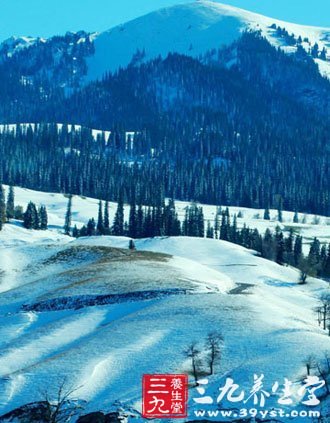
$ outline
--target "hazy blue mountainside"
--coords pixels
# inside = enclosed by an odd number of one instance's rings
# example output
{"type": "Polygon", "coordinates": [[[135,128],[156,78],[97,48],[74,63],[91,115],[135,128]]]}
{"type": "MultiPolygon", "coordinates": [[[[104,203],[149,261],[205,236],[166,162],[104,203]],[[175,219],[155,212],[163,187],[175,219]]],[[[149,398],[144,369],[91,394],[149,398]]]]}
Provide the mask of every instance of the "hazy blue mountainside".
{"type": "MultiPolygon", "coordinates": [[[[58,133],[54,127],[12,134],[4,131],[0,134],[1,170],[4,181],[42,190],[64,191],[117,200],[120,191],[128,201],[138,194],[145,203],[153,203],[156,196],[171,196],[185,200],[195,200],[207,203],[239,205],[250,207],[277,207],[281,201],[287,209],[329,214],[330,180],[329,176],[330,82],[321,75],[313,57],[302,48],[289,55],[272,45],[260,32],[245,31],[239,39],[221,49],[213,49],[196,58],[176,53],[146,61],[135,58],[128,67],[107,74],[100,80],[81,85],[77,83],[74,90],[63,82],[70,73],[63,70],[58,78],[45,71],[48,61],[41,59],[42,66],[28,60],[21,64],[19,58],[37,51],[40,57],[61,46],[62,63],[72,70],[73,57],[79,56],[80,74],[84,73],[85,57],[93,53],[93,39],[85,34],[71,35],[46,42],[39,41],[19,51],[0,64],[1,122],[62,122],[111,131],[111,140],[103,139],[96,146],[87,130],[79,134],[58,133]],[[22,70],[32,69],[38,69],[30,81],[22,83],[22,70]],[[70,51],[63,50],[66,37],[70,40],[70,51]],[[128,131],[134,133],[129,143],[126,135],[128,131]]],[[[50,58],[49,63],[53,70],[54,60],[50,58]]]]}
{"type": "Polygon", "coordinates": [[[32,38],[11,38],[0,45],[0,61],[1,67],[14,77],[19,79],[20,83],[24,86],[44,83],[49,80],[49,85],[71,88],[79,86],[82,78],[87,72],[86,58],[94,53],[93,35],[80,30],[80,32],[74,33],[69,32],[63,36],[56,36],[50,39],[32,38]]]}

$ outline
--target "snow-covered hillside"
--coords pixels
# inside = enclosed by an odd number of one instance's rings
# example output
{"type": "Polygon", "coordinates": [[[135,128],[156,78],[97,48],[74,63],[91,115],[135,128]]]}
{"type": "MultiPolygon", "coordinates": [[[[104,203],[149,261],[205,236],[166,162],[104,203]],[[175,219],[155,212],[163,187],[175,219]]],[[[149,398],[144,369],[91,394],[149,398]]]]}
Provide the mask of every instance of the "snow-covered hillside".
{"type": "MultiPolygon", "coordinates": [[[[275,46],[279,46],[289,53],[295,51],[295,47],[289,47],[282,38],[278,38],[275,30],[270,27],[274,24],[285,29],[291,34],[295,34],[296,39],[300,36],[303,40],[308,38],[309,42],[303,42],[303,46],[308,50],[317,42],[321,50],[325,46],[330,52],[330,29],[304,26],[285,22],[263,16],[230,6],[207,0],[199,0],[192,3],[162,9],[109,30],[100,34],[95,37],[95,54],[87,59],[88,67],[87,80],[93,80],[100,77],[107,71],[113,71],[121,67],[126,67],[132,60],[133,55],[138,60],[146,60],[154,58],[159,55],[166,56],[170,51],[197,57],[214,48],[220,48],[229,44],[236,40],[245,29],[261,30],[262,34],[275,46]]],[[[322,74],[330,76],[330,55],[327,62],[316,58],[322,74]]]]}
{"type": "MultiPolygon", "coordinates": [[[[265,375],[265,388],[269,389],[275,381],[292,380],[296,390],[305,373],[304,362],[312,353],[318,361],[329,348],[329,336],[319,328],[314,310],[322,294],[328,291],[328,283],[310,278],[306,286],[297,285],[299,274],[295,269],[284,267],[258,257],[251,251],[224,241],[193,238],[159,238],[136,240],[137,251],[128,251],[129,239],[122,237],[93,237],[74,240],[61,234],[67,202],[65,195],[38,192],[15,187],[16,204],[25,206],[29,200],[48,206],[50,229],[46,231],[27,231],[17,222],[6,224],[0,235],[1,252],[0,257],[0,415],[24,404],[44,399],[42,392],[47,388],[52,396],[65,377],[72,387],[80,387],[74,396],[84,402],[84,413],[97,410],[109,411],[118,408],[118,402],[125,409],[141,410],[141,380],[144,373],[171,373],[190,372],[190,364],[182,351],[195,340],[202,349],[207,332],[219,330],[224,338],[223,358],[214,375],[209,378],[208,394],[216,398],[219,387],[229,375],[246,391],[252,386],[254,373],[265,375]]],[[[89,218],[97,215],[98,200],[75,196],[73,200],[73,224],[81,225],[89,218]]],[[[257,210],[241,209],[245,221],[260,228],[277,224],[256,218],[257,210]]],[[[306,223],[301,225],[306,234],[313,230],[325,233],[327,218],[321,218],[320,225],[312,225],[313,216],[306,216],[306,223]]],[[[189,417],[199,408],[192,398],[199,395],[191,387],[189,417]]],[[[214,219],[215,207],[205,206],[206,219],[214,219]]],[[[278,397],[274,394],[267,400],[269,407],[276,406],[278,397]]],[[[292,221],[292,214],[284,212],[284,225],[292,221]]],[[[186,204],[179,201],[177,205],[181,216],[186,204]]],[[[111,219],[117,205],[110,203],[111,219]]],[[[231,208],[232,214],[239,209],[231,208]]],[[[224,409],[231,404],[223,403],[224,409]]]]}
{"type": "MultiPolygon", "coordinates": [[[[15,287],[0,295],[1,333],[0,376],[0,414],[9,411],[23,404],[44,399],[42,392],[48,387],[49,395],[54,395],[59,384],[67,377],[71,386],[80,387],[74,396],[84,402],[84,412],[99,410],[108,411],[114,408],[116,400],[125,408],[141,409],[141,380],[144,373],[190,372],[190,363],[182,352],[194,340],[202,347],[206,336],[212,330],[222,331],[225,341],[221,365],[210,379],[208,394],[216,397],[219,386],[224,384],[224,376],[229,375],[246,391],[253,384],[253,373],[265,374],[265,388],[269,389],[275,381],[281,382],[286,377],[295,382],[294,390],[301,386],[299,381],[304,374],[304,361],[312,352],[319,360],[329,347],[329,337],[318,327],[313,309],[318,303],[318,298],[327,288],[326,283],[312,279],[306,287],[297,286],[298,273],[294,270],[277,265],[254,256],[251,251],[220,241],[183,238],[151,239],[136,241],[137,253],[112,247],[127,247],[128,240],[109,237],[76,240],[69,244],[46,242],[18,246],[8,249],[16,263],[15,287]],[[166,252],[164,257],[159,251],[166,252]]],[[[192,399],[199,394],[191,388],[189,414],[199,408],[192,399]]],[[[278,398],[272,395],[267,401],[270,407],[275,405],[278,398]]],[[[225,402],[224,408],[231,406],[225,402]]]]}

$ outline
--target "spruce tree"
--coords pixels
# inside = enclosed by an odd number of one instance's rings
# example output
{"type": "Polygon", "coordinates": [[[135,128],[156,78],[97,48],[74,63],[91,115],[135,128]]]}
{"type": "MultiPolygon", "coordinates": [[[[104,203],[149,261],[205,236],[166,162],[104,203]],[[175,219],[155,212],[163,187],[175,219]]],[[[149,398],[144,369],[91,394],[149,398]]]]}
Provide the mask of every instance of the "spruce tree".
{"type": "Polygon", "coordinates": [[[152,216],[151,209],[149,206],[146,212],[144,222],[143,237],[152,237],[153,235],[152,220],[152,216]]]}
{"type": "Polygon", "coordinates": [[[275,258],[275,245],[274,241],[273,236],[269,228],[267,228],[265,232],[265,233],[262,244],[262,257],[263,257],[270,260],[274,260],[275,258]]]}
{"type": "Polygon", "coordinates": [[[326,61],[327,59],[327,51],[325,47],[324,46],[320,54],[320,59],[326,61]]]}
{"type": "Polygon", "coordinates": [[[153,220],[154,236],[163,236],[165,235],[164,230],[163,214],[163,210],[161,204],[158,204],[154,209],[153,217],[155,218],[153,220]]]}
{"type": "Polygon", "coordinates": [[[254,229],[252,233],[251,234],[251,249],[256,250],[254,251],[261,252],[262,250],[262,238],[259,233],[257,229],[254,229]]]}
{"type": "Polygon", "coordinates": [[[6,210],[5,195],[4,190],[2,185],[0,183],[0,230],[2,229],[3,225],[6,221],[6,210]]]}
{"type": "Polygon", "coordinates": [[[279,200],[278,209],[278,220],[279,222],[283,222],[283,203],[282,199],[279,200]]]}
{"type": "Polygon", "coordinates": [[[129,243],[129,249],[131,250],[135,250],[136,249],[135,244],[133,240],[130,240],[129,243]]]}
{"type": "Polygon", "coordinates": [[[298,267],[303,255],[302,242],[302,238],[301,236],[297,236],[295,240],[294,249],[293,256],[294,254],[294,263],[295,267],[298,267]]]}
{"type": "Polygon", "coordinates": [[[133,200],[130,206],[129,220],[128,227],[128,236],[132,238],[136,238],[137,236],[137,218],[136,205],[134,200],[133,200]]]}
{"type": "Polygon", "coordinates": [[[7,202],[6,209],[7,218],[10,219],[14,218],[15,211],[14,194],[14,190],[13,186],[10,186],[7,198],[7,202]]]}
{"type": "Polygon", "coordinates": [[[107,201],[105,202],[104,211],[104,226],[105,234],[109,234],[110,227],[109,210],[109,202],[107,201]]]}
{"type": "Polygon", "coordinates": [[[269,207],[267,207],[264,212],[264,220],[270,220],[270,212],[269,207]]]}
{"type": "Polygon", "coordinates": [[[26,210],[24,214],[23,226],[27,229],[32,229],[34,224],[33,219],[33,215],[32,204],[31,201],[28,205],[26,210]]]}
{"type": "Polygon", "coordinates": [[[164,235],[168,237],[172,230],[172,228],[171,230],[173,224],[172,222],[174,217],[173,214],[173,212],[169,204],[164,207],[162,219],[164,227],[164,235]]]}
{"type": "Polygon", "coordinates": [[[89,220],[87,224],[87,236],[94,236],[96,233],[96,226],[94,218],[93,218],[89,220]]]}
{"type": "Polygon", "coordinates": [[[189,209],[187,206],[185,209],[185,217],[182,226],[182,235],[184,236],[188,236],[189,217],[189,209]]]}
{"type": "Polygon", "coordinates": [[[79,231],[79,237],[85,237],[89,234],[87,234],[87,229],[86,225],[83,225],[79,231]]]}
{"type": "Polygon", "coordinates": [[[235,213],[233,220],[233,223],[231,227],[230,226],[229,234],[229,238],[230,242],[235,243],[237,243],[237,217],[235,213]]]}
{"type": "Polygon", "coordinates": [[[201,206],[198,211],[197,220],[198,218],[198,237],[204,238],[205,236],[205,227],[204,218],[203,209],[201,206]]]}
{"type": "Polygon", "coordinates": [[[181,223],[179,219],[176,211],[175,204],[174,200],[170,200],[169,206],[170,220],[170,221],[168,229],[168,233],[165,235],[172,236],[180,236],[181,234],[181,223]]]}
{"type": "Polygon", "coordinates": [[[23,221],[24,215],[24,211],[22,206],[18,205],[16,206],[15,207],[14,213],[14,217],[16,220],[20,220],[23,221]]]}
{"type": "Polygon", "coordinates": [[[118,201],[117,208],[114,219],[112,230],[112,234],[116,236],[123,236],[124,234],[124,207],[122,195],[120,195],[118,201]]]}
{"type": "Polygon", "coordinates": [[[78,238],[79,236],[79,231],[76,225],[75,225],[72,231],[72,235],[74,238],[78,238]]]}
{"type": "Polygon", "coordinates": [[[29,203],[26,210],[24,214],[24,217],[23,224],[26,229],[39,229],[39,218],[36,206],[33,202],[29,202],[29,203]]]}
{"type": "Polygon", "coordinates": [[[48,228],[48,218],[47,211],[45,206],[41,206],[39,210],[40,230],[47,230],[48,228]]]}
{"type": "Polygon", "coordinates": [[[320,262],[320,258],[321,248],[320,241],[316,238],[315,237],[310,247],[310,250],[308,256],[308,261],[312,269],[316,270],[317,271],[319,267],[320,262]]]}
{"type": "Polygon", "coordinates": [[[214,238],[217,239],[218,239],[219,235],[219,231],[220,227],[219,222],[219,216],[218,209],[217,207],[214,221],[214,238]]]}
{"type": "Polygon", "coordinates": [[[67,209],[65,217],[64,232],[66,235],[70,235],[71,231],[72,212],[72,195],[70,195],[68,200],[67,209]]]}
{"type": "Polygon", "coordinates": [[[293,219],[293,223],[299,223],[299,216],[297,211],[295,211],[293,219]]]}
{"type": "Polygon", "coordinates": [[[320,253],[320,275],[323,276],[323,271],[326,263],[327,255],[327,247],[324,243],[324,245],[322,245],[320,253]]]}
{"type": "Polygon", "coordinates": [[[142,238],[143,236],[144,217],[143,209],[141,204],[139,204],[137,212],[136,234],[136,238],[142,238]]]}
{"type": "Polygon", "coordinates": [[[226,213],[223,210],[222,215],[220,230],[220,239],[223,240],[228,240],[228,234],[229,230],[228,217],[226,213]]]}
{"type": "Polygon", "coordinates": [[[35,218],[35,224],[33,228],[34,229],[36,230],[40,229],[40,217],[38,211],[38,210],[35,204],[33,202],[33,211],[35,218]]]}
{"type": "Polygon", "coordinates": [[[277,263],[282,265],[285,263],[284,256],[285,248],[284,243],[283,234],[281,231],[278,237],[276,253],[276,261],[277,263]]]}
{"type": "Polygon", "coordinates": [[[214,230],[210,223],[210,221],[208,221],[207,228],[206,237],[212,239],[214,238],[214,230]]]}
{"type": "Polygon", "coordinates": [[[99,203],[98,213],[97,230],[97,234],[99,235],[103,235],[104,233],[105,225],[104,227],[103,212],[103,205],[101,200],[99,203]]]}
{"type": "Polygon", "coordinates": [[[294,256],[293,252],[294,248],[294,239],[293,230],[294,229],[290,228],[288,237],[286,237],[284,241],[285,249],[285,262],[288,264],[292,265],[294,262],[294,256]]]}
{"type": "Polygon", "coordinates": [[[182,234],[181,227],[181,223],[179,219],[177,214],[175,214],[175,218],[173,226],[173,231],[172,236],[181,236],[182,234]]]}
{"type": "Polygon", "coordinates": [[[330,243],[329,243],[327,251],[327,255],[323,268],[323,276],[327,278],[330,278],[330,243]]]}

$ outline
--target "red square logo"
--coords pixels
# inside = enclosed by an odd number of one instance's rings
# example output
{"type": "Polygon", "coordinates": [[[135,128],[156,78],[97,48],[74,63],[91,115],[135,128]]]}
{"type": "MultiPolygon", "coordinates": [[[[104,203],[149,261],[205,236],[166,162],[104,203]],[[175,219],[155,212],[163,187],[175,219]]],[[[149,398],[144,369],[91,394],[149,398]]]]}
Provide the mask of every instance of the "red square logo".
{"type": "Polygon", "coordinates": [[[143,375],[143,404],[142,415],[146,418],[182,418],[187,417],[188,380],[188,375],[170,375],[143,375]]]}

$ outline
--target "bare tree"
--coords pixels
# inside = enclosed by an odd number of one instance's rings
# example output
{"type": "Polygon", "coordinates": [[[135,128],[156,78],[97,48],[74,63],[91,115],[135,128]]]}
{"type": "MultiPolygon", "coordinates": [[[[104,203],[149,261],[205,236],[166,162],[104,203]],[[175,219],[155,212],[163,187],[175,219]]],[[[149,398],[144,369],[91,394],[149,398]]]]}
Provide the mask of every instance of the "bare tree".
{"type": "Polygon", "coordinates": [[[70,422],[73,417],[80,413],[81,407],[76,399],[72,398],[74,393],[82,387],[69,387],[67,383],[66,377],[58,387],[56,392],[52,397],[47,389],[43,394],[44,401],[46,408],[46,412],[45,421],[49,423],[66,423],[70,422]]]}
{"type": "Polygon", "coordinates": [[[298,266],[299,272],[300,270],[299,277],[299,284],[306,284],[309,276],[314,277],[316,276],[316,271],[315,269],[308,258],[301,258],[299,261],[298,266]]]}
{"type": "Polygon", "coordinates": [[[205,342],[205,346],[208,352],[207,361],[209,368],[210,375],[213,375],[214,371],[214,366],[216,362],[216,361],[220,361],[221,357],[221,347],[223,343],[223,339],[222,335],[218,332],[212,332],[208,334],[208,335],[205,342]]]}
{"type": "Polygon", "coordinates": [[[328,383],[329,373],[327,367],[324,367],[318,363],[316,363],[316,367],[318,371],[319,375],[319,377],[323,379],[325,383],[326,395],[329,396],[330,394],[329,381],[328,383]]]}
{"type": "Polygon", "coordinates": [[[304,363],[306,367],[307,375],[308,376],[312,375],[311,374],[311,370],[316,367],[316,362],[315,357],[311,355],[306,359],[304,363]]]}
{"type": "MultiPolygon", "coordinates": [[[[318,321],[320,326],[322,323],[323,330],[326,330],[328,326],[328,322],[330,317],[330,295],[328,294],[324,294],[320,299],[320,303],[316,310],[318,317],[318,321]]],[[[329,337],[330,335],[330,330],[329,332],[329,337]]]]}
{"type": "MultiPolygon", "coordinates": [[[[314,369],[314,373],[321,379],[324,381],[325,394],[323,394],[327,397],[330,396],[330,386],[329,382],[330,376],[330,356],[328,352],[327,351],[324,355],[325,360],[320,362],[315,359],[315,357],[311,356],[310,356],[305,360],[304,364],[306,365],[307,373],[308,376],[311,375],[311,370],[314,369]]],[[[326,421],[328,420],[323,420],[326,421]]]]}
{"type": "Polygon", "coordinates": [[[330,375],[330,353],[328,352],[326,352],[324,356],[325,358],[325,365],[327,369],[328,374],[330,375]]]}
{"type": "Polygon", "coordinates": [[[307,283],[308,274],[306,270],[302,269],[300,269],[299,281],[299,285],[300,284],[302,285],[307,283]]]}
{"type": "Polygon", "coordinates": [[[192,370],[196,386],[198,385],[198,373],[199,359],[200,351],[197,347],[196,343],[194,342],[189,345],[189,346],[184,352],[184,353],[187,357],[191,359],[192,370]]]}

